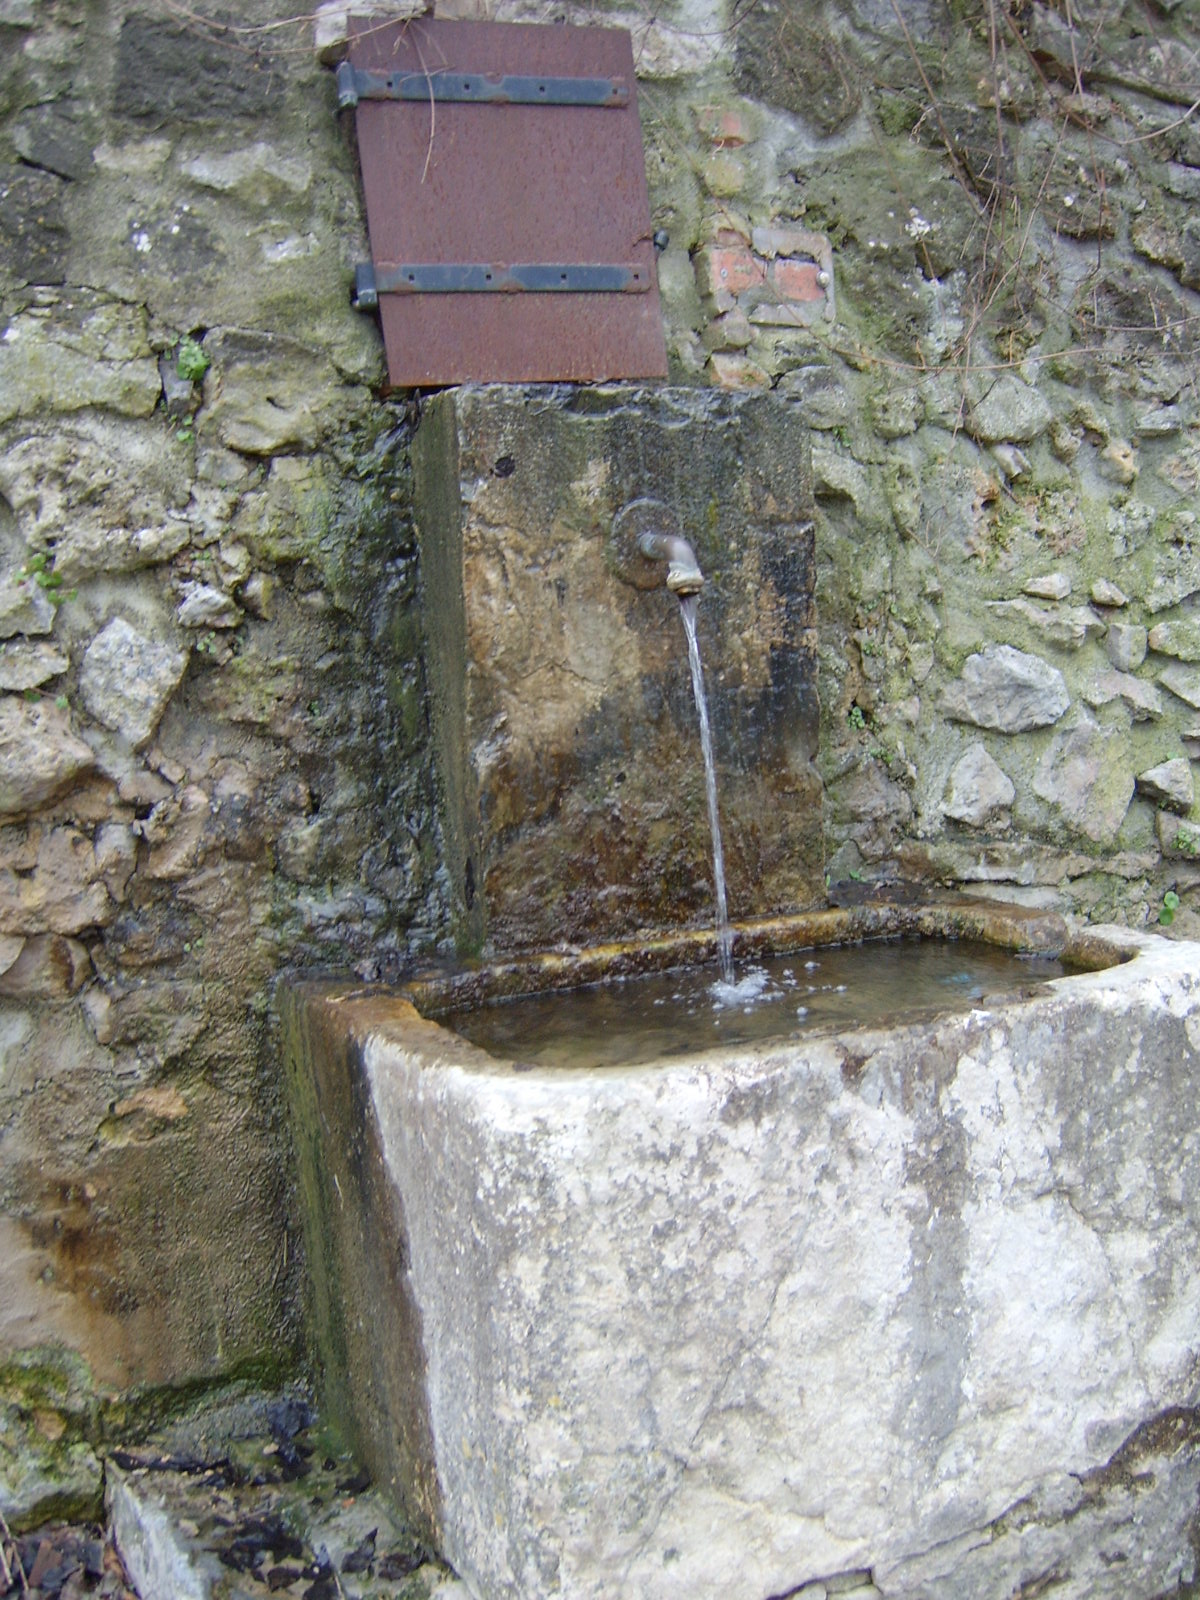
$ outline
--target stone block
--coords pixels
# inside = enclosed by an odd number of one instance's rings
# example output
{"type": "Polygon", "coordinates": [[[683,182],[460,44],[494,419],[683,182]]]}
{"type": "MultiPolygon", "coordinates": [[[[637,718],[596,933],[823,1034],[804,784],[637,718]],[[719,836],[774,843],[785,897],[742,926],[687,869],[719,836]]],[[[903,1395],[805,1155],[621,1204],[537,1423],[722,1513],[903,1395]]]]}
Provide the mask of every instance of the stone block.
{"type": "Polygon", "coordinates": [[[141,749],[150,741],[169,700],[181,682],[187,665],[187,653],[139,632],[123,618],[113,618],[86,649],[80,673],[80,687],[88,712],[106,727],[120,734],[133,749],[141,749]]]}
{"type": "Polygon", "coordinates": [[[1104,607],[1118,609],[1128,605],[1128,599],[1119,586],[1107,579],[1101,578],[1094,581],[1089,592],[1093,604],[1104,607]]]}
{"type": "Polygon", "coordinates": [[[1128,756],[1113,749],[1112,733],[1084,714],[1075,726],[1058,733],[1038,763],[1032,786],[1035,794],[1054,807],[1072,829],[1101,844],[1112,844],[1123,821],[1136,786],[1133,774],[1127,767],[1128,756]]]}
{"type": "MultiPolygon", "coordinates": [[[[47,592],[31,577],[0,580],[0,640],[8,640],[17,635],[45,635],[53,630],[55,607],[47,592]]],[[[10,687],[28,687],[33,685],[14,684],[10,687]]]]}
{"type": "Polygon", "coordinates": [[[1179,665],[1167,668],[1160,674],[1159,682],[1175,696],[1194,708],[1200,709],[1200,667],[1179,665]]]}
{"type": "Polygon", "coordinates": [[[1166,858],[1194,863],[1200,860],[1200,826],[1189,822],[1169,810],[1159,809],[1156,818],[1156,831],[1163,854],[1166,858]]]}
{"type": "Polygon", "coordinates": [[[1072,589],[1071,577],[1063,571],[1052,571],[1035,577],[1024,584],[1024,592],[1035,598],[1047,600],[1062,601],[1070,596],[1072,589]]]}
{"type": "Polygon", "coordinates": [[[122,22],[117,44],[113,108],[119,117],[146,121],[156,127],[168,124],[222,123],[232,119],[259,119],[269,116],[284,85],[273,57],[252,47],[231,49],[223,38],[154,15],[132,15],[122,22]]]}
{"type": "Polygon", "coordinates": [[[70,663],[67,654],[50,643],[28,643],[21,640],[0,644],[0,691],[20,691],[37,688],[67,671],[70,663]]]}
{"type": "Polygon", "coordinates": [[[311,163],[302,156],[290,155],[281,149],[261,140],[231,151],[203,153],[184,161],[181,167],[185,176],[199,186],[223,194],[230,194],[246,203],[261,207],[275,205],[306,193],[312,184],[313,174],[311,163]]]}
{"type": "Polygon", "coordinates": [[[74,994],[92,974],[91,958],[86,948],[79,940],[52,935],[40,935],[25,940],[17,958],[0,973],[0,996],[11,998],[44,998],[59,999],[74,994]]]}
{"type": "Polygon", "coordinates": [[[1188,662],[1200,662],[1200,621],[1192,619],[1160,622],[1149,630],[1147,641],[1149,649],[1188,662]]]}
{"type": "Polygon", "coordinates": [[[983,826],[1009,807],[1015,797],[1015,788],[1011,780],[982,744],[976,743],[955,764],[948,781],[946,797],[941,808],[944,816],[976,827],[983,826]]]}
{"type": "Polygon", "coordinates": [[[68,713],[46,700],[27,701],[12,695],[0,697],[0,816],[26,815],[66,789],[76,778],[92,769],[94,762],[93,752],[72,730],[68,713]]]}
{"type": "Polygon", "coordinates": [[[1105,633],[1107,626],[1090,607],[1038,606],[1022,597],[1010,601],[989,602],[990,608],[1005,615],[1019,618],[1046,644],[1062,650],[1078,650],[1092,638],[1105,633]]]}
{"type": "Polygon", "coordinates": [[[214,364],[206,381],[206,404],[199,423],[202,434],[211,438],[210,429],[222,445],[245,455],[264,457],[289,451],[314,449],[327,429],[345,425],[346,416],[363,394],[361,390],[342,381],[330,362],[320,353],[292,338],[258,332],[226,329],[209,334],[204,348],[214,364]]]}
{"type": "Polygon", "coordinates": [[[962,1014],[607,1071],[513,1070],[386,994],[289,997],[290,1073],[312,1119],[300,1139],[308,1192],[326,1194],[325,1224],[310,1216],[310,1259],[332,1320],[321,1331],[357,1447],[482,1600],[604,1600],[617,1595],[673,1600],[720,1594],[869,1593],[868,1572],[892,1600],[1009,1594],[1030,1549],[1070,1577],[1075,1600],[1165,1593],[1193,1564],[1191,1537],[1200,1467],[1193,1286],[1200,1271],[1200,1149],[1190,1087],[1200,1066],[1200,949],[1109,928],[1087,944],[1139,952],[1132,961],[962,1014]]]}
{"type": "Polygon", "coordinates": [[[1088,704],[1094,707],[1110,704],[1115,700],[1123,700],[1134,721],[1157,720],[1164,716],[1163,699],[1157,687],[1126,672],[1112,671],[1099,674],[1084,688],[1083,697],[1088,704]]]}
{"type": "Polygon", "coordinates": [[[63,209],[64,181],[50,172],[27,168],[15,168],[0,172],[0,273],[25,284],[55,285],[64,282],[69,239],[63,209]]]}
{"type": "Polygon", "coordinates": [[[20,157],[32,167],[68,180],[80,180],[87,177],[93,166],[92,149],[95,131],[86,112],[71,103],[34,106],[19,118],[13,128],[13,143],[20,157]]]}
{"type": "Polygon", "coordinates": [[[145,312],[80,291],[56,306],[52,320],[26,312],[12,316],[0,346],[0,422],[48,411],[69,412],[97,408],[128,417],[150,417],[159,401],[161,389],[156,360],[147,342],[145,312]]]}
{"type": "Polygon", "coordinates": [[[725,391],[767,390],[771,383],[770,375],[765,368],[748,356],[716,350],[709,358],[708,369],[715,387],[725,391]]]}
{"type": "MultiPolygon", "coordinates": [[[[115,910],[101,877],[90,838],[79,828],[59,825],[42,834],[38,829],[31,830],[28,850],[5,849],[0,859],[0,930],[36,938],[46,932],[69,937],[111,922],[115,910]]],[[[35,951],[30,951],[30,961],[44,957],[60,964],[64,955],[74,959],[70,952],[35,951]]]]}
{"type": "Polygon", "coordinates": [[[1108,655],[1115,668],[1124,673],[1132,672],[1145,660],[1148,642],[1147,631],[1141,624],[1110,623],[1106,634],[1105,643],[1108,655]]]}
{"type": "Polygon", "coordinates": [[[995,381],[969,409],[966,427],[972,436],[984,444],[1005,441],[1026,442],[1036,438],[1046,431],[1053,418],[1053,411],[1049,403],[1038,391],[1015,376],[1006,374],[995,381]]]}
{"type": "Polygon", "coordinates": [[[946,688],[943,708],[952,719],[1007,733],[1021,732],[1055,723],[1070,705],[1070,697],[1061,673],[1044,660],[1006,645],[988,647],[968,657],[959,680],[946,688]]]}
{"type": "Polygon", "coordinates": [[[1184,757],[1177,757],[1157,765],[1139,774],[1136,781],[1138,791],[1157,803],[1182,814],[1188,813],[1194,804],[1195,792],[1190,763],[1184,757]]]}
{"type": "Polygon", "coordinates": [[[795,406],[777,396],[615,385],[581,392],[497,386],[446,393],[426,406],[413,451],[435,731],[441,768],[445,834],[462,940],[492,938],[500,948],[521,948],[711,914],[710,850],[698,730],[678,601],[664,587],[665,569],[619,541],[614,528],[624,507],[648,497],[659,501],[711,577],[698,600],[699,643],[709,692],[731,900],[739,915],[821,895],[818,781],[810,762],[816,739],[813,535],[807,429],[795,406]]]}

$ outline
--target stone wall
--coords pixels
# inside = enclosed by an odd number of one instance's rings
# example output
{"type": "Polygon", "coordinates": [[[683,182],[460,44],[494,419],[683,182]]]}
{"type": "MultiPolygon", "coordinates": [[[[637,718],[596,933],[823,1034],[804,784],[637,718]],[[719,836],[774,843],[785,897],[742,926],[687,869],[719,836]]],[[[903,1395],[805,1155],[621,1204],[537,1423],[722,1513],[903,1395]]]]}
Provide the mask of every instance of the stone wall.
{"type": "MultiPolygon", "coordinates": [[[[296,1359],[298,1261],[282,1218],[290,1191],[271,1010],[273,980],[287,965],[346,964],[366,973],[446,935],[449,907],[433,810],[407,456],[414,406],[384,395],[377,332],[348,306],[352,263],[367,252],[350,129],[335,116],[332,77],[280,0],[253,0],[224,28],[164,0],[0,0],[0,992],[0,1345],[8,1416],[89,1473],[88,1451],[134,1390],[278,1374],[296,1359]]],[[[633,27],[654,226],[670,235],[659,265],[674,383],[769,389],[813,429],[827,863],[831,878],[940,878],[1119,918],[1194,928],[1200,822],[1193,791],[1200,709],[1200,459],[1195,391],[1200,171],[1194,24],[1177,0],[1058,7],[993,0],[760,4],[735,21],[720,0],[675,0],[648,20],[622,6],[557,6],[554,17],[633,27]]],[[[546,21],[527,0],[496,0],[489,16],[546,21]]]]}
{"type": "MultiPolygon", "coordinates": [[[[104,1428],[91,1385],[103,1396],[294,1371],[298,1342],[297,1254],[287,1229],[289,1175],[270,1012],[274,979],[285,964],[358,964],[436,937],[443,920],[422,749],[426,740],[414,549],[403,488],[408,412],[375,398],[381,371],[376,329],[349,307],[349,263],[364,248],[352,148],[335,115],[332,76],[313,56],[311,28],[260,34],[282,7],[242,7],[245,35],[180,25],[165,6],[60,4],[0,6],[0,259],[4,331],[0,343],[0,994],[0,1352],[56,1347],[83,1357],[3,1356],[3,1393],[53,1457],[104,1428]]],[[[37,1492],[37,1473],[21,1469],[12,1503],[37,1492]]]]}

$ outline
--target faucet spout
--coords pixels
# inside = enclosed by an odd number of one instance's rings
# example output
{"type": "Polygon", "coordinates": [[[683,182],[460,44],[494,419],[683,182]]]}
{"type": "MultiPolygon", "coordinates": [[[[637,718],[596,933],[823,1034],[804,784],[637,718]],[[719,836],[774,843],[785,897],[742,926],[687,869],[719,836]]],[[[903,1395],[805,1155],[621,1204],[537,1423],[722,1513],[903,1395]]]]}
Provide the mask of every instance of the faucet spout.
{"type": "Polygon", "coordinates": [[[648,560],[667,562],[666,586],[674,593],[680,596],[696,595],[702,588],[705,580],[691,545],[679,535],[645,531],[637,540],[639,552],[648,560]]]}

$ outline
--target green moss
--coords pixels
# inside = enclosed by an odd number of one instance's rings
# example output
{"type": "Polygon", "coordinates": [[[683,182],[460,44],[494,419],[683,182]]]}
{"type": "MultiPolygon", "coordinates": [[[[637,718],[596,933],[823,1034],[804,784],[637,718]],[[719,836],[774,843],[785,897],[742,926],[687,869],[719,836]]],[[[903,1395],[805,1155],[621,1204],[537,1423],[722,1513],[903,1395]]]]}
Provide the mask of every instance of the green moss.
{"type": "Polygon", "coordinates": [[[899,138],[910,133],[927,110],[926,101],[914,94],[899,90],[885,89],[880,95],[876,109],[882,131],[890,137],[899,138]]]}
{"type": "Polygon", "coordinates": [[[51,1519],[87,1518],[98,1514],[102,1491],[101,1467],[92,1446],[97,1430],[97,1399],[88,1366],[75,1354],[59,1348],[45,1347],[16,1352],[0,1368],[0,1503],[13,1530],[36,1526],[51,1519]]]}

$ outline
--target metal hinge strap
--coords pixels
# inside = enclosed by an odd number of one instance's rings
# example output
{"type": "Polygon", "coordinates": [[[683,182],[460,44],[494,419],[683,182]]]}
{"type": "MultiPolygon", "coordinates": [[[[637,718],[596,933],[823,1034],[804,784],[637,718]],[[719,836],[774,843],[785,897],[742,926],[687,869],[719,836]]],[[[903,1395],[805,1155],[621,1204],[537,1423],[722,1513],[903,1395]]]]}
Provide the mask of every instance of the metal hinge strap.
{"type": "Polygon", "coordinates": [[[387,72],[355,67],[345,60],[335,69],[339,110],[356,106],[360,99],[498,104],[539,104],[584,107],[619,108],[629,105],[630,87],[622,78],[561,76],[498,75],[440,70],[387,72]]]}
{"type": "Polygon", "coordinates": [[[359,263],[355,275],[355,302],[359,308],[373,308],[382,294],[435,293],[510,293],[533,292],[642,293],[652,288],[653,273],[642,264],[484,263],[423,264],[414,263],[384,264],[359,263]]]}

